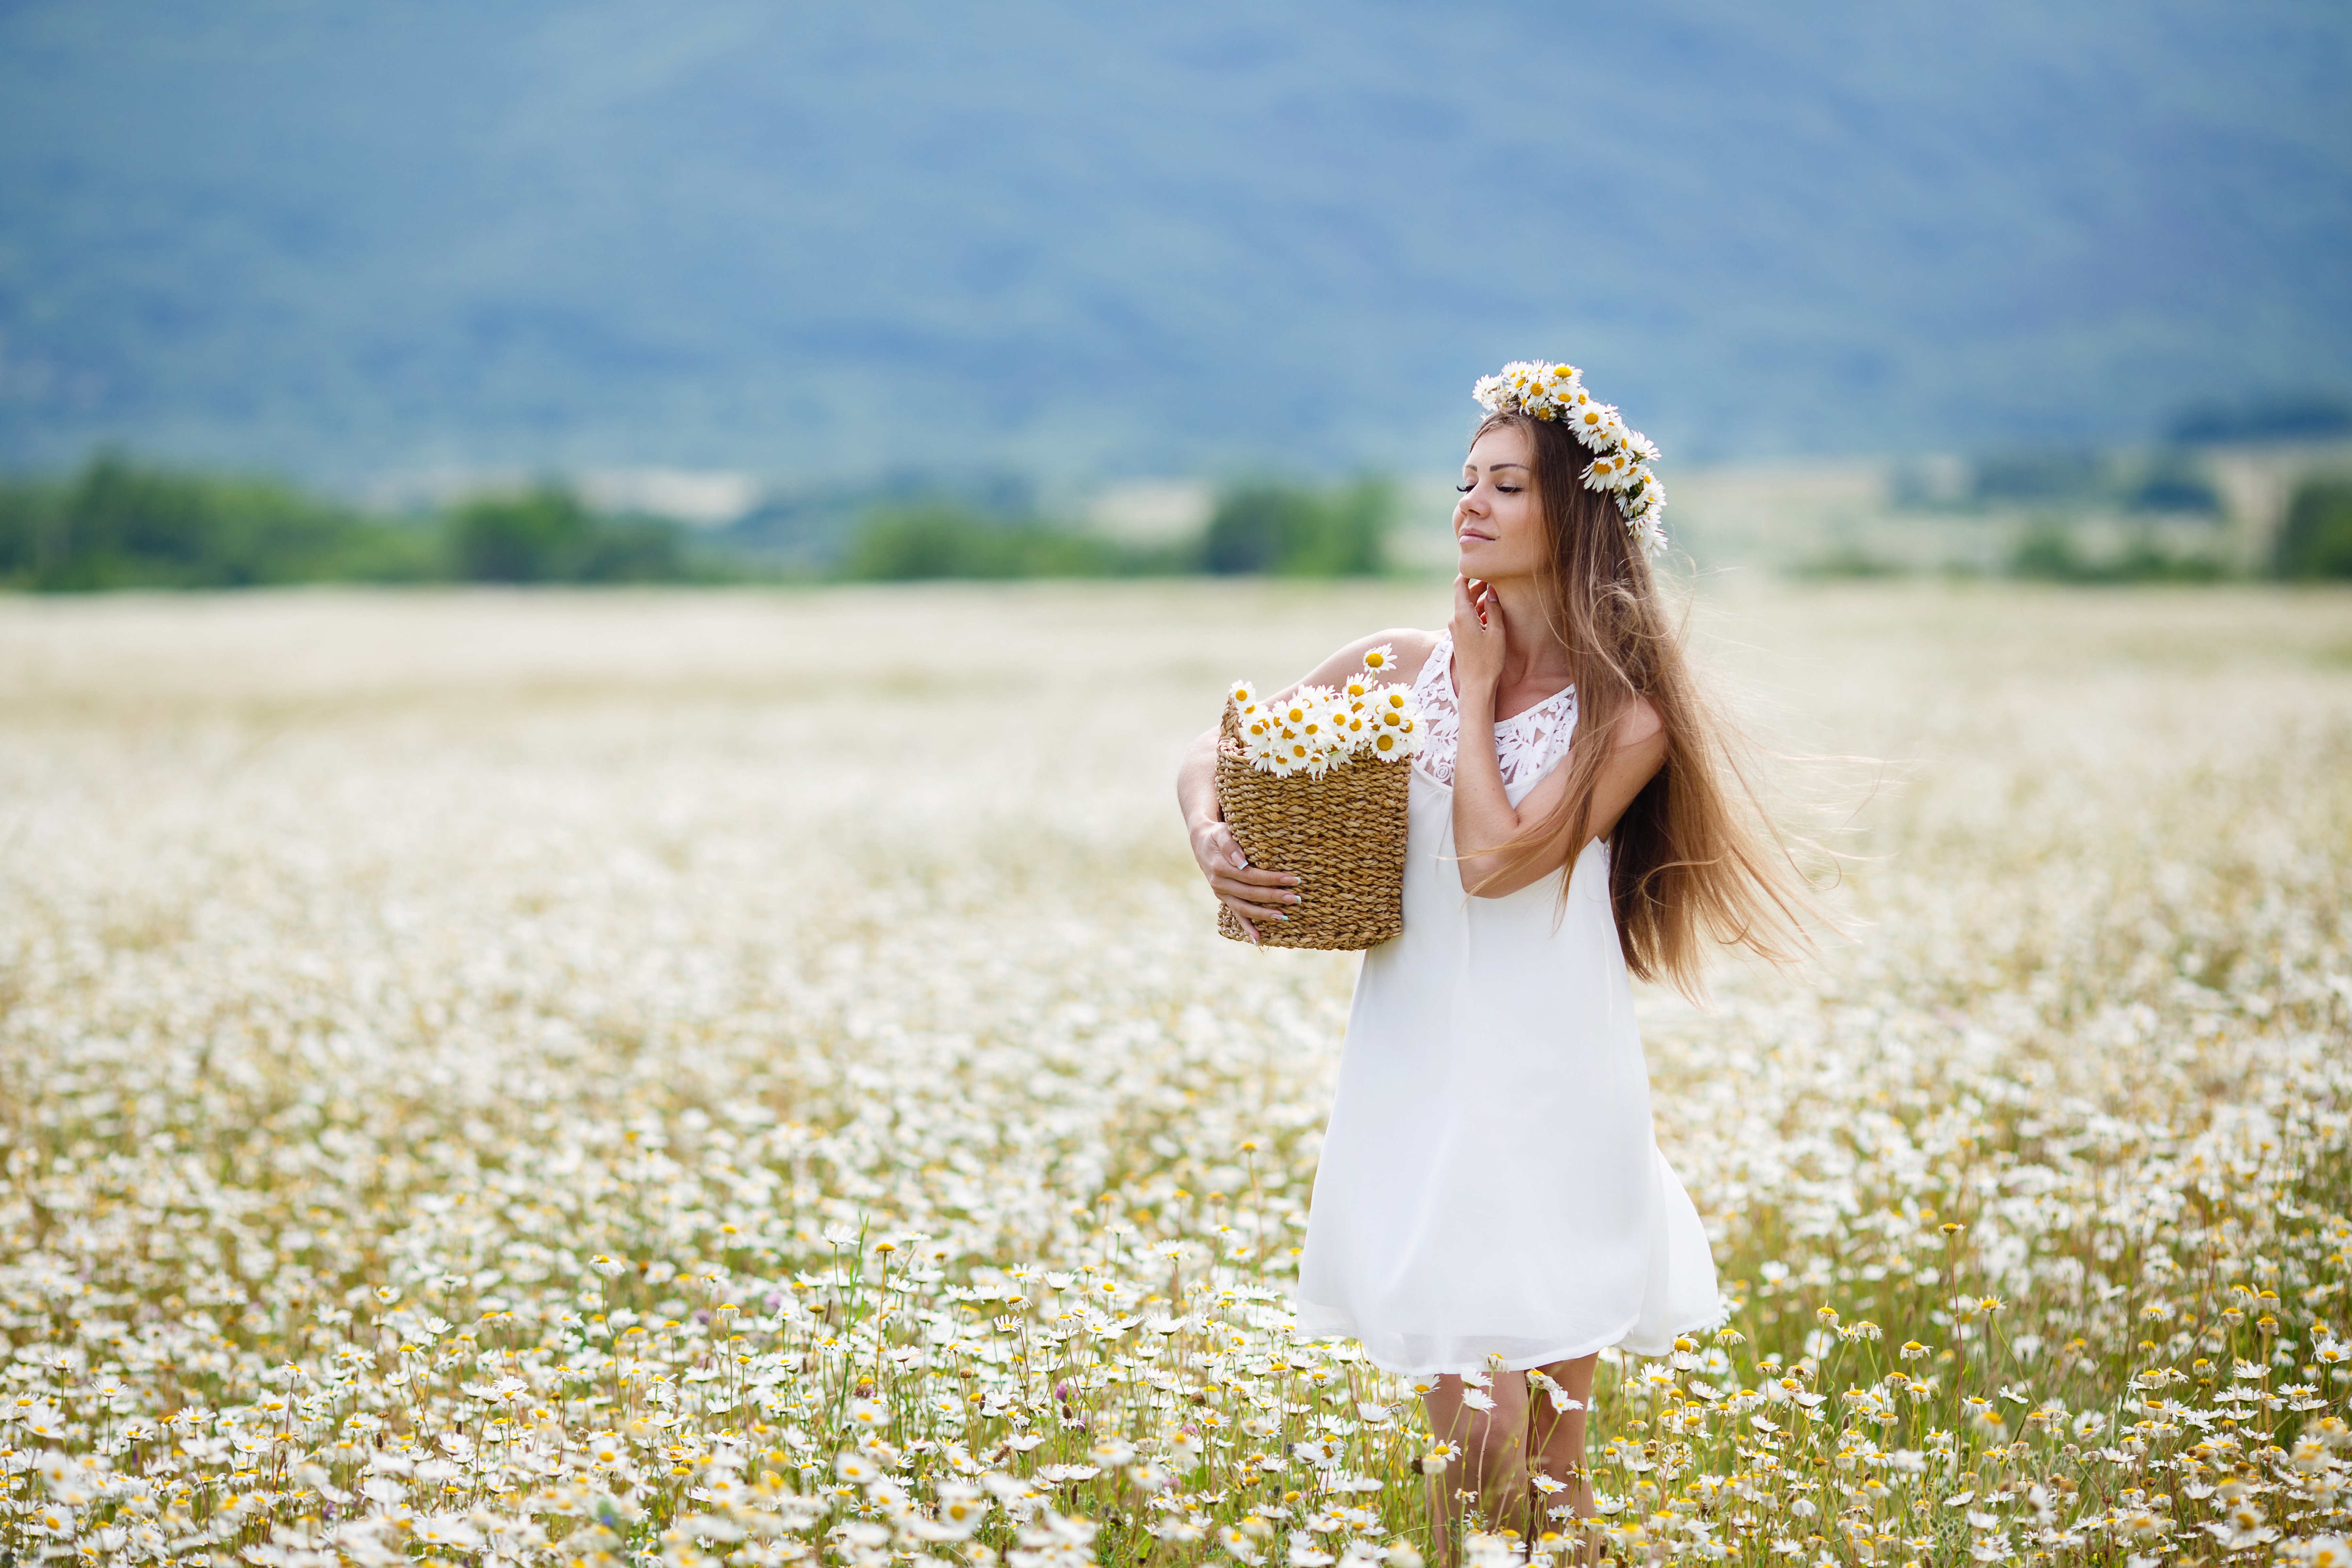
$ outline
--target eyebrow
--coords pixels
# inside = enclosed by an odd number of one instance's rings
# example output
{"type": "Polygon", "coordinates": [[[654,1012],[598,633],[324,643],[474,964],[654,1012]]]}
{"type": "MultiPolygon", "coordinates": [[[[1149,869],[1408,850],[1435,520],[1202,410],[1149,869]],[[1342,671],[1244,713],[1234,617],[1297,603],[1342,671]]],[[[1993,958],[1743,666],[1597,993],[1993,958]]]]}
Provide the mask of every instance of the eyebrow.
{"type": "MultiPolygon", "coordinates": [[[[1489,465],[1489,471],[1496,471],[1507,468],[1526,468],[1529,465],[1515,462],[1504,462],[1489,465]]],[[[1473,469],[1475,465],[1467,463],[1464,465],[1465,471],[1473,469]]]]}

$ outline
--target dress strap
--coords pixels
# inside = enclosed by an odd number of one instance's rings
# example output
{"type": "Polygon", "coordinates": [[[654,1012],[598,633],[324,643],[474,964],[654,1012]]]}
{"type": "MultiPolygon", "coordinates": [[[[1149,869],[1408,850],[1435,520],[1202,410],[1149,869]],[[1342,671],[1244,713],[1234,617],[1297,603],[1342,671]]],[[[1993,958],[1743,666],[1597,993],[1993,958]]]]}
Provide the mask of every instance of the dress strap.
{"type": "MultiPolygon", "coordinates": [[[[1517,796],[1549,769],[1568,751],[1578,714],[1575,691],[1572,685],[1495,726],[1497,760],[1506,788],[1517,796]]],[[[1433,781],[1451,787],[1455,777],[1461,723],[1458,694],[1450,673],[1454,648],[1450,628],[1441,632],[1412,687],[1429,733],[1414,762],[1433,781]]]]}

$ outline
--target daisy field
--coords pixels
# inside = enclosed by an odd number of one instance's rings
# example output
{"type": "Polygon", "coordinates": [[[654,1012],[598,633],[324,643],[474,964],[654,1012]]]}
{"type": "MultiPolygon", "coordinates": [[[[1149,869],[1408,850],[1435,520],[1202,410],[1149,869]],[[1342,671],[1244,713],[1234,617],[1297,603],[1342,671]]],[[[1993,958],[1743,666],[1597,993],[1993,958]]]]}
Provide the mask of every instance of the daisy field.
{"type": "MultiPolygon", "coordinates": [[[[1442,1448],[1410,1384],[1294,1329],[1287,1301],[1356,960],[1221,941],[1172,805],[1174,764],[1236,674],[1279,685],[1350,635],[1443,615],[1443,585],[1159,584],[601,594],[311,592],[0,601],[0,1556],[17,1563],[1268,1565],[1434,1563],[1424,1462],[1442,1448]]],[[[1624,1563],[2343,1563],[2352,1444],[2352,600],[2261,591],[2039,591],[1989,585],[1776,586],[1707,580],[1693,616],[1697,646],[1774,749],[1836,757],[1828,810],[1789,819],[1841,857],[1823,898],[1847,929],[1792,976],[1725,966],[1709,1006],[1642,993],[1659,1136],[1709,1226],[1725,1289],[1723,1324],[1658,1361],[1604,1356],[1591,1452],[1600,1542],[1624,1563]]],[[[1465,1521],[1471,1563],[1577,1562],[1586,1533],[1564,1516],[1531,1541],[1465,1521]]]]}

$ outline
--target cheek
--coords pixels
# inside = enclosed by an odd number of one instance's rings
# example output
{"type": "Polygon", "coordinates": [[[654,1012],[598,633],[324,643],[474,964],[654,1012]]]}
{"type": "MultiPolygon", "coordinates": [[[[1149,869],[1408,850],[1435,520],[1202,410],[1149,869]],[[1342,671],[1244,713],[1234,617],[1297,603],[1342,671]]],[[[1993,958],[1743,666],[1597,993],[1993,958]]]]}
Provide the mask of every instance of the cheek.
{"type": "Polygon", "coordinates": [[[1505,541],[1516,548],[1536,549],[1541,543],[1542,525],[1539,509],[1531,497],[1524,495],[1511,498],[1515,503],[1507,518],[1505,541]]]}

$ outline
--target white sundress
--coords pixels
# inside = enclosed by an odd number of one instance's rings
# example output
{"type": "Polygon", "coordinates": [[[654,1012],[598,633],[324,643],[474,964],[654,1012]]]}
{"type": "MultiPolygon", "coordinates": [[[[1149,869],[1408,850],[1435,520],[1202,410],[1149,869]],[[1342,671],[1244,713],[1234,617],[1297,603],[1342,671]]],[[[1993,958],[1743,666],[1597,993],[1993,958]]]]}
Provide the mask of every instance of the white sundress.
{"type": "MultiPolygon", "coordinates": [[[[1296,1297],[1302,1334],[1359,1339],[1373,1363],[1394,1374],[1425,1374],[1533,1367],[1618,1345],[1641,1354],[1664,1354],[1676,1335],[1718,1320],[1717,1281],[1705,1233],[1690,1198],[1654,1143],[1645,1065],[1610,896],[1608,848],[1595,840],[1577,858],[1563,915],[1554,876],[1497,899],[1467,896],[1453,859],[1452,784],[1460,719],[1449,635],[1443,632],[1414,685],[1430,731],[1412,770],[1402,934],[1366,952],[1353,998],[1334,1103],[1314,1188],[1296,1297]]],[[[1506,794],[1516,806],[1567,753],[1577,712],[1572,687],[1496,727],[1506,794]]]]}

